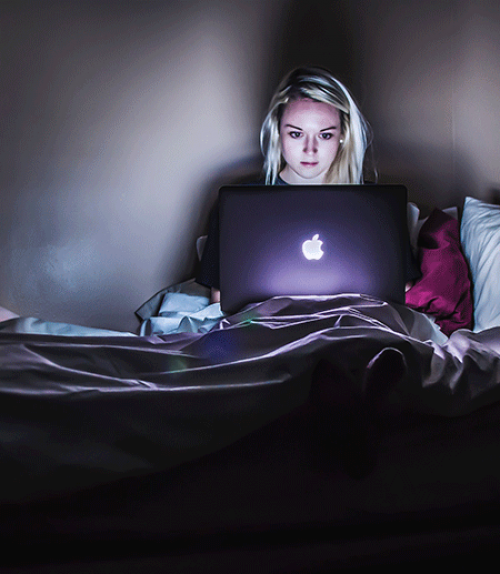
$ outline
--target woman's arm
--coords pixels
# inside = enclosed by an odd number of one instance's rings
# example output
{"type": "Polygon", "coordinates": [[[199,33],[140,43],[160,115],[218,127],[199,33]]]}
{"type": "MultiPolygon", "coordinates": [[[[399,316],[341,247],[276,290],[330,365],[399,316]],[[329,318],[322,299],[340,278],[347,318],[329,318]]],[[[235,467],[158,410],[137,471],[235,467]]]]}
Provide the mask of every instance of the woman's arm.
{"type": "Polygon", "coordinates": [[[218,208],[217,203],[212,210],[209,221],[208,235],[204,246],[198,271],[196,281],[200,284],[211,288],[210,303],[219,301],[219,231],[218,208]]]}
{"type": "Polygon", "coordinates": [[[211,290],[210,303],[219,303],[220,301],[220,291],[217,289],[212,287],[211,290]]]}

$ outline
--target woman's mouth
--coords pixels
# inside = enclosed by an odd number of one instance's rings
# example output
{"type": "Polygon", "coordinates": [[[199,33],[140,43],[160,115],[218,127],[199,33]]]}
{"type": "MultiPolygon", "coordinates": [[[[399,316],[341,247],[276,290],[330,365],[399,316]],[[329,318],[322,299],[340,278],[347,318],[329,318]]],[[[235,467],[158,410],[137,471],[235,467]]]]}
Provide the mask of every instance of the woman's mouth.
{"type": "Polygon", "coordinates": [[[317,165],[319,163],[317,162],[301,162],[301,165],[304,167],[313,167],[317,165]]]}

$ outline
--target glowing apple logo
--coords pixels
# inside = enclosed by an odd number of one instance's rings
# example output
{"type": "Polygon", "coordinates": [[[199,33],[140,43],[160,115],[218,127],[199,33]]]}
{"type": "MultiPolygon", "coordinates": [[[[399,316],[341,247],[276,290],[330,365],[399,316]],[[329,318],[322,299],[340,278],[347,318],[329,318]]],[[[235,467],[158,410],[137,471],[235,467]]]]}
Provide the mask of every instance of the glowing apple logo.
{"type": "Polygon", "coordinates": [[[312,239],[304,241],[302,245],[302,251],[307,260],[318,260],[322,257],[324,253],[321,248],[323,241],[319,240],[319,234],[315,234],[312,239]]]}

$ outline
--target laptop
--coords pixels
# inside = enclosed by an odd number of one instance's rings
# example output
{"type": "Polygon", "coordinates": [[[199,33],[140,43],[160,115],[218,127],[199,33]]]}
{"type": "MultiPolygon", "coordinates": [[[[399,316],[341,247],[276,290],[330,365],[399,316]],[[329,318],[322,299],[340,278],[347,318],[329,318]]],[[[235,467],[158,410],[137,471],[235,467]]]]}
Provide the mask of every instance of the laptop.
{"type": "Polygon", "coordinates": [[[275,296],[325,296],[346,293],[366,294],[389,302],[404,303],[408,233],[407,224],[407,189],[400,185],[337,185],[252,186],[245,185],[221,187],[219,193],[220,241],[220,293],[221,309],[227,313],[234,313],[251,303],[263,301],[275,296]]]}

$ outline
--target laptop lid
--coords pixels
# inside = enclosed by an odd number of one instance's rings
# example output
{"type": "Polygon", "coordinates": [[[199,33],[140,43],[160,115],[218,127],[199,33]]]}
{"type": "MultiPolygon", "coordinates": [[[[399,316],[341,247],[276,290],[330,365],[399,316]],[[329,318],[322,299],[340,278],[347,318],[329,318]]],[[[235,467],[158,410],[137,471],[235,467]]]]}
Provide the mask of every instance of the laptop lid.
{"type": "Polygon", "coordinates": [[[309,296],[320,296],[344,293],[360,293],[396,303],[404,303],[406,259],[408,237],[407,222],[407,189],[399,185],[369,185],[225,186],[219,192],[220,240],[220,293],[222,310],[229,313],[236,312],[249,303],[263,301],[276,295],[309,296]]]}

